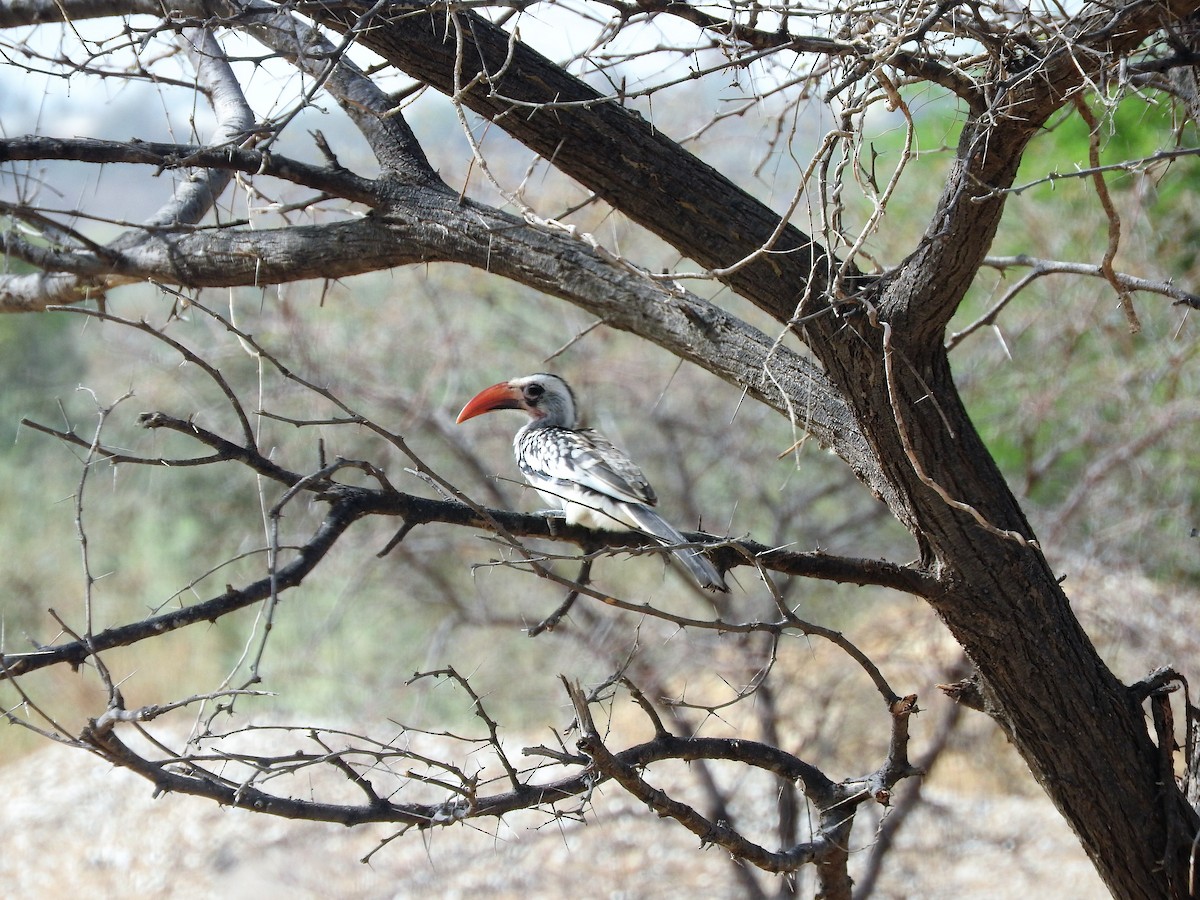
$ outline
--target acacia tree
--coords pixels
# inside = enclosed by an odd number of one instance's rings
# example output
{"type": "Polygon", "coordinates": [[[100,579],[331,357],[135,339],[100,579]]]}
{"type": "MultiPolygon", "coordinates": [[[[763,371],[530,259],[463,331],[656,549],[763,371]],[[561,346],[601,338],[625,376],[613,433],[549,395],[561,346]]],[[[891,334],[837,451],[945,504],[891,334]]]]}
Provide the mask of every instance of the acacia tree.
{"type": "Polygon", "coordinates": [[[11,67],[174,83],[210,103],[216,125],[193,143],[33,135],[0,140],[5,163],[128,164],[180,176],[161,210],[141,223],[90,210],[121,233],[98,238],[48,203],[18,191],[6,201],[5,253],[28,268],[0,278],[0,309],[26,313],[67,305],[161,339],[210,375],[236,411],[236,432],[221,434],[173,412],[147,414],[144,427],[178,433],[208,448],[205,456],[163,460],[136,456],[71,431],[37,426],[114,463],[245,465],[280,488],[270,519],[302,495],[327,509],[312,537],[290,552],[276,537],[262,578],[170,612],[105,630],[82,629],[54,647],[4,657],[6,680],[49,665],[91,663],[107,681],[102,653],[258,603],[300,586],[354,522],[373,515],[401,517],[397,543],[427,523],[491,530],[512,564],[570,591],[552,626],[578,598],[723,633],[808,634],[830,638],[868,671],[892,719],[886,760],[863,778],[836,784],[813,765],[770,743],[677,737],[628,670],[619,676],[655,726],[652,740],[614,751],[591,719],[595,693],[567,684],[580,733],[577,746],[539,750],[556,768],[523,772],[506,760],[483,702],[472,695],[506,771],[507,789],[487,795],[466,777],[448,800],[395,803],[363,774],[362,763],[402,752],[382,745],[329,756],[368,796],[359,806],[292,798],[138,750],[121,739],[118,725],[150,719],[161,710],[128,710],[111,682],[108,709],[74,740],[152,779],[156,786],[276,814],[344,822],[389,821],[418,828],[568,801],[604,778],[738,858],[775,873],[815,864],[824,896],[848,896],[847,839],[857,804],[887,801],[897,781],[915,773],[906,752],[913,697],[900,697],[866,656],[834,631],[800,619],[773,585],[780,575],[884,586],[925,598],[962,647],[974,671],[948,691],[997,722],[1072,828],[1114,896],[1189,896],[1197,816],[1175,771],[1175,732],[1167,695],[1182,679],[1168,670],[1126,686],[1106,667],[1077,621],[1036,536],[967,413],[951,373],[946,329],[984,265],[1029,271],[983,320],[991,323],[1017,292],[1051,271],[1098,279],[1137,328],[1136,293],[1145,290],[1193,307],[1200,299],[1170,281],[1118,271],[1121,226],[1097,154],[1111,112],[1122,102],[1175,102],[1182,118],[1196,114],[1194,4],[1169,2],[1016,8],[1001,3],[801,4],[578,3],[545,10],[534,4],[184,2],[167,8],[140,0],[33,0],[0,6],[0,26],[10,29],[66,22],[79,39],[75,51],[39,52],[36,41],[11,41],[6,54],[11,67]],[[592,555],[641,545],[638,535],[598,535],[478,504],[423,463],[402,439],[297,373],[233,321],[209,314],[288,378],[333,404],[339,421],[363,426],[405,453],[444,498],[424,499],[397,491],[377,465],[337,458],[303,472],[269,457],[242,402],[217,367],[160,328],[122,318],[110,309],[122,286],[151,280],[177,301],[202,289],[344,278],[392,267],[455,261],[558,297],[733,384],[833,452],[912,535],[919,558],[907,564],[776,550],[752,540],[716,541],[709,552],[725,566],[759,572],[768,612],[693,618],[601,590],[589,581],[592,555]],[[1095,137],[1089,177],[1109,225],[1088,263],[988,256],[1028,145],[1060,113],[1082,116],[1095,137]],[[797,169],[790,202],[767,204],[668,136],[653,117],[677,85],[733,73],[754,83],[732,115],[772,122],[763,153],[793,154],[808,105],[822,106],[832,125],[797,169]],[[648,785],[640,769],[667,758],[735,760],[798,784],[820,815],[812,837],[772,850],[648,785]],[[872,259],[913,156],[913,97],[933,95],[956,109],[957,142],[928,223],[892,264],[872,259]],[[406,119],[407,103],[423,87],[441,93],[462,120],[481,197],[443,181],[406,119]],[[304,162],[277,149],[302,109],[329,96],[367,141],[378,171],[350,169],[322,136],[323,163],[304,162]],[[585,193],[566,210],[495,173],[479,121],[504,131],[585,193]],[[575,224],[598,209],[614,211],[678,251],[680,262],[666,272],[575,224]],[[301,75],[295,101],[264,117],[247,98],[246,63],[290,64],[301,75]],[[235,179],[282,210],[273,228],[228,217],[216,204],[235,179]],[[891,171],[881,173],[869,141],[870,123],[885,110],[900,117],[902,137],[891,171]],[[564,578],[526,539],[574,542],[587,552],[579,578],[564,578]],[[582,50],[563,51],[561,30],[538,28],[541,14],[573,20],[582,50]],[[184,50],[194,79],[190,85],[174,60],[148,51],[165,43],[184,50]],[[347,469],[363,470],[372,486],[348,483],[347,469]]]}

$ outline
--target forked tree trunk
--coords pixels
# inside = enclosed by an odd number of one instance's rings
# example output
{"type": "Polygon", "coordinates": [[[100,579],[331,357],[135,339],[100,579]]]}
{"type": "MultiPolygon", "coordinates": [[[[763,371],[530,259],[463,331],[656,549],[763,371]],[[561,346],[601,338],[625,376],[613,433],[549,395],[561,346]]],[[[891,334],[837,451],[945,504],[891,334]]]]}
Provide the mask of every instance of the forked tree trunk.
{"type": "Polygon", "coordinates": [[[1077,620],[1049,565],[1038,548],[982,526],[970,513],[955,509],[918,477],[907,452],[953,500],[967,499],[992,528],[1033,537],[1020,509],[975,430],[958,397],[945,354],[939,348],[892,362],[893,391],[906,399],[894,407],[888,396],[880,349],[870,353],[843,345],[842,361],[860,389],[874,381],[853,400],[860,421],[909,503],[914,530],[946,590],[930,601],[979,672],[985,708],[1000,725],[1076,834],[1114,896],[1126,898],[1188,897],[1188,851],[1197,820],[1168,775],[1166,780],[1140,704],[1103,663],[1077,620]],[[900,409],[911,445],[906,452],[892,423],[900,409]]]}
{"type": "MultiPolygon", "coordinates": [[[[1188,892],[1188,846],[1197,818],[1162,771],[1139,703],[1105,666],[1074,616],[1017,503],[976,432],[957,393],[943,343],[946,325],[978,271],[1004,212],[1002,189],[1010,186],[1027,142],[1087,75],[1080,69],[1129,52],[1166,19],[1195,10],[1194,2],[1085,9],[1062,46],[1037,61],[1043,71],[996,92],[995,107],[971,109],[942,200],[924,238],[893,278],[872,282],[851,271],[837,284],[837,262],[809,237],[790,227],[775,237],[774,252],[726,276],[729,286],[786,325],[804,313],[801,335],[824,366],[832,387],[854,414],[848,426],[866,439],[836,447],[843,458],[909,529],[945,589],[930,602],[978,669],[985,704],[1071,826],[1114,896],[1133,898],[1183,897],[1188,892]],[[1075,55],[1072,48],[1087,45],[1093,52],[1075,55]]],[[[453,29],[442,19],[394,5],[391,19],[358,32],[361,41],[401,70],[449,94],[483,73],[489,75],[461,94],[462,102],[498,124],[628,216],[704,266],[727,267],[771,239],[778,216],[648,125],[482,19],[460,11],[465,52],[457,59],[453,29]],[[573,106],[538,112],[531,105],[573,102],[573,106]]],[[[354,2],[312,13],[333,28],[352,29],[370,4],[354,2]]],[[[799,409],[812,399],[798,392],[792,399],[799,409]]]]}

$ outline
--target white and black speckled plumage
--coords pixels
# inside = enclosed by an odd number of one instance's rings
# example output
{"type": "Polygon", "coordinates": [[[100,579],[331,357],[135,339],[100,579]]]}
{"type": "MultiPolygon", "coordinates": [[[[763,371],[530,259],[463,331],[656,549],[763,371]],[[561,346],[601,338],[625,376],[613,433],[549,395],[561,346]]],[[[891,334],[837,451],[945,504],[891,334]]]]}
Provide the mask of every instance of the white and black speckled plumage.
{"type": "MultiPolygon", "coordinates": [[[[589,527],[610,530],[640,527],[620,518],[614,520],[604,506],[612,501],[647,505],[656,503],[656,496],[641,470],[618,449],[592,429],[573,430],[555,426],[536,428],[533,421],[519,431],[514,440],[514,453],[519,467],[526,480],[553,504],[562,507],[569,521],[589,527]]],[[[610,512],[623,512],[619,507],[610,512]]]]}
{"type": "MultiPolygon", "coordinates": [[[[647,532],[669,546],[687,543],[686,539],[651,507],[658,502],[655,493],[642,471],[625,453],[592,429],[577,428],[575,398],[569,386],[560,377],[543,373],[516,379],[487,389],[465,407],[459,421],[492,409],[513,408],[527,412],[532,419],[514,437],[514,455],[524,477],[549,503],[561,509],[569,523],[602,530],[633,530],[647,532]]],[[[719,571],[697,548],[680,548],[672,551],[702,587],[720,591],[728,590],[719,571]]]]}

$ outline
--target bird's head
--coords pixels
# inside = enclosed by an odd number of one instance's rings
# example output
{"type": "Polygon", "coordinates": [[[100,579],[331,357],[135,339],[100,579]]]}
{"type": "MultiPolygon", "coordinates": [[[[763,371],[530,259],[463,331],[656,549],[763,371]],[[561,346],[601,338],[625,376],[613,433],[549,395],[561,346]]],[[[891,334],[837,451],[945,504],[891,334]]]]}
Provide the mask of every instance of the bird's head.
{"type": "Polygon", "coordinates": [[[461,411],[456,421],[460,423],[487,412],[500,409],[517,409],[525,411],[531,418],[535,426],[554,426],[572,429],[576,424],[576,406],[573,392],[564,380],[555,375],[544,373],[539,373],[518,378],[486,388],[470,400],[461,411]]]}

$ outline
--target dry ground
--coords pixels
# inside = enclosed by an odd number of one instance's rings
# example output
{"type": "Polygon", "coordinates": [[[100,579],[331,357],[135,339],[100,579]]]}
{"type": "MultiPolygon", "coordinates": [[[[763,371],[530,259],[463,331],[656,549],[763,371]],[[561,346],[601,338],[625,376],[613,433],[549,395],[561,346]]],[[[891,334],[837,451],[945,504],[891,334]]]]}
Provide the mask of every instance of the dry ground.
{"type": "MultiPolygon", "coordinates": [[[[520,828],[497,838],[468,828],[437,832],[426,841],[411,835],[380,850],[367,866],[358,862],[389,830],[378,826],[353,829],[269,818],[187,797],[169,796],[154,800],[147,782],[76,751],[52,746],[2,770],[6,796],[0,806],[0,883],[7,898],[126,897],[245,900],[319,898],[488,897],[501,898],[580,897],[613,898],[738,897],[743,895],[730,861],[716,849],[701,850],[683,830],[637,812],[612,794],[599,801],[598,822],[588,826],[520,828]]],[[[925,807],[905,825],[876,897],[952,898],[1101,897],[1104,892],[1071,834],[1046,801],[1038,796],[964,796],[928,784],[925,807]]],[[[868,828],[860,836],[863,856],[872,838],[868,828]]]]}
{"type": "MultiPolygon", "coordinates": [[[[739,897],[745,895],[731,862],[717,849],[701,849],[689,834],[638,809],[611,786],[598,796],[588,825],[548,823],[544,817],[515,820],[497,835],[461,826],[425,836],[409,835],[380,849],[366,866],[358,861],[391,832],[382,825],[355,829],[274,819],[177,795],[152,799],[150,784],[79,751],[49,745],[0,769],[4,793],[0,806],[0,890],[6,898],[110,897],[201,898],[342,898],[465,897],[484,893],[493,898],[592,897],[616,898],[739,897]]],[[[873,896],[892,898],[1092,898],[1106,895],[1074,838],[987,719],[972,713],[923,786],[924,801],[902,828],[873,896]]],[[[1127,681],[1156,665],[1186,663],[1195,656],[1194,593],[1167,589],[1136,576],[1079,567],[1069,575],[1075,603],[1102,652],[1127,681]]],[[[875,836],[867,810],[855,828],[855,866],[865,865],[875,836]]],[[[911,648],[915,660],[954,652],[944,638],[931,638],[911,648]]],[[[764,794],[745,807],[769,815],[771,798],[764,794]]],[[[903,623],[881,622],[882,631],[895,635],[903,623]]],[[[936,697],[922,700],[936,715],[936,697]]],[[[670,773],[657,783],[670,788],[670,773]]]]}

